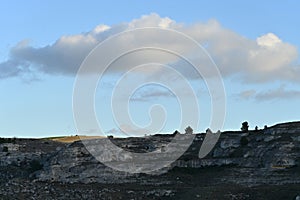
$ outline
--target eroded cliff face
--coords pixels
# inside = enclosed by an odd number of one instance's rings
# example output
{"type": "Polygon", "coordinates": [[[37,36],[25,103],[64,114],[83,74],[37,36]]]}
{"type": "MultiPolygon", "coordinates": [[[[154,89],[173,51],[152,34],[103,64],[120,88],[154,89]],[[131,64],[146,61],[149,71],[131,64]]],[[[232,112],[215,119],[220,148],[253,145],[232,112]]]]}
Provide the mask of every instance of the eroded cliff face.
{"type": "MultiPolygon", "coordinates": [[[[220,174],[213,178],[218,182],[250,185],[265,184],[263,183],[274,184],[300,183],[300,123],[288,123],[277,125],[264,130],[250,131],[246,133],[236,132],[223,132],[218,142],[212,151],[203,159],[198,159],[198,153],[204,138],[206,134],[197,134],[188,150],[178,159],[156,173],[157,175],[134,174],[122,172],[112,169],[101,163],[94,157],[90,153],[80,141],[68,145],[44,140],[18,140],[14,142],[6,143],[5,142],[0,145],[0,149],[4,150],[0,154],[2,171],[1,175],[4,179],[7,176],[28,176],[35,181],[44,181],[68,183],[103,183],[107,184],[118,183],[133,183],[137,181],[143,181],[150,185],[161,184],[174,180],[167,179],[158,181],[155,177],[159,174],[167,174],[178,168],[204,170],[214,167],[228,167],[226,173],[220,174]],[[4,168],[9,169],[15,169],[15,174],[9,172],[5,172],[4,168]]],[[[157,135],[144,138],[122,138],[110,139],[111,141],[129,152],[136,152],[143,153],[158,150],[163,151],[166,146],[172,139],[175,135],[157,135]]],[[[124,162],[131,162],[131,157],[123,154],[118,157],[118,154],[110,155],[110,151],[100,155],[112,162],[118,160],[124,162]]],[[[172,154],[182,147],[176,146],[167,153],[172,154]]]]}

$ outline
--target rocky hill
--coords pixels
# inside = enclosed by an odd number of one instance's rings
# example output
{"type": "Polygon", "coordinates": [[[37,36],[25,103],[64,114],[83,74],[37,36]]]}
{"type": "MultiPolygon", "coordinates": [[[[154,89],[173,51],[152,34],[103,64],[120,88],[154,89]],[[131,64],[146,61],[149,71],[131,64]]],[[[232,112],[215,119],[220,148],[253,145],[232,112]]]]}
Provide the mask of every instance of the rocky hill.
{"type": "MultiPolygon", "coordinates": [[[[295,199],[300,193],[300,122],[293,122],[276,125],[262,130],[243,132],[222,132],[220,139],[212,151],[204,159],[199,159],[198,153],[206,134],[197,134],[188,150],[178,159],[155,174],[138,173],[134,174],[114,170],[99,162],[95,157],[91,155],[82,142],[78,141],[68,144],[45,139],[16,139],[0,138],[0,199],[221,199],[295,199]]],[[[140,138],[107,138],[90,140],[96,143],[102,140],[109,140],[118,146],[129,152],[145,153],[160,149],[162,151],[175,135],[171,135],[156,135],[140,138]]],[[[117,158],[113,159],[121,159],[130,162],[130,158],[117,158]]],[[[181,147],[176,147],[170,153],[174,152],[181,147]]]]}

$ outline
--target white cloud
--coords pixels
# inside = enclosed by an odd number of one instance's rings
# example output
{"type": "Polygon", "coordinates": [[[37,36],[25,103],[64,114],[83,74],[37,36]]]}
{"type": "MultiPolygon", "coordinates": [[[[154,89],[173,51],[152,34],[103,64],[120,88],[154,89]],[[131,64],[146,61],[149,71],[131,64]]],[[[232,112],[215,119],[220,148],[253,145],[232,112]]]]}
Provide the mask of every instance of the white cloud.
{"type": "Polygon", "coordinates": [[[257,40],[256,40],[258,45],[260,46],[272,48],[276,47],[276,45],[281,45],[279,44],[283,42],[276,36],[276,35],[272,33],[267,33],[269,34],[266,34],[262,36],[257,38],[257,40]]]}
{"type": "Polygon", "coordinates": [[[131,28],[135,28],[152,27],[170,28],[172,28],[171,27],[177,24],[176,23],[176,22],[168,17],[162,18],[158,15],[154,13],[153,13],[149,15],[144,15],[140,18],[139,19],[135,19],[128,23],[128,27],[131,28]]]}
{"type": "Polygon", "coordinates": [[[121,124],[119,128],[118,129],[114,128],[105,132],[108,134],[110,134],[120,136],[143,136],[147,134],[147,135],[151,133],[148,129],[142,128],[134,128],[129,125],[125,124],[121,124]]]}
{"type": "Polygon", "coordinates": [[[300,98],[300,91],[298,90],[286,89],[284,85],[283,85],[276,89],[266,91],[268,92],[258,93],[255,98],[258,100],[266,100],[283,99],[300,98]]]}
{"type": "Polygon", "coordinates": [[[101,33],[105,31],[110,29],[112,27],[103,24],[101,25],[96,26],[92,32],[92,33],[96,35],[101,33]]]}
{"type": "Polygon", "coordinates": [[[173,95],[170,91],[158,90],[147,90],[143,92],[136,95],[131,98],[131,100],[136,101],[145,101],[154,100],[161,97],[173,97],[173,98],[175,97],[174,94],[173,95]]]}
{"type": "Polygon", "coordinates": [[[255,97],[256,91],[254,90],[246,90],[241,92],[238,94],[238,98],[239,97],[243,99],[248,99],[253,97],[254,95],[255,97]]]}
{"type": "MultiPolygon", "coordinates": [[[[292,81],[299,81],[300,68],[297,64],[298,52],[296,47],[283,41],[273,33],[268,33],[259,37],[255,40],[249,39],[223,27],[215,20],[211,20],[205,23],[197,23],[190,25],[179,23],[167,17],[163,18],[156,14],[145,15],[138,19],[135,19],[130,22],[109,26],[102,24],[96,27],[89,32],[75,35],[61,36],[55,43],[42,47],[33,47],[26,41],[21,42],[11,49],[10,54],[10,59],[0,63],[0,78],[7,78],[33,72],[40,72],[52,74],[74,75],[77,71],[82,61],[93,48],[100,42],[112,35],[128,29],[144,27],[158,27],[175,29],[184,33],[192,37],[201,44],[203,44],[211,55],[218,67],[224,77],[234,75],[238,75],[243,82],[264,82],[277,80],[292,81]]],[[[163,38],[159,35],[141,35],[139,39],[135,38],[127,38],[127,41],[118,40],[112,48],[118,48],[122,45],[128,45],[128,42],[145,41],[151,42],[153,39],[170,47],[175,46],[185,52],[189,55],[194,56],[191,49],[185,49],[185,45],[179,43],[173,38],[163,38]]],[[[186,70],[187,66],[178,61],[176,66],[176,60],[172,59],[165,55],[161,54],[161,60],[167,63],[171,63],[192,79],[194,78],[193,73],[186,70]]],[[[157,53],[152,53],[140,58],[134,57],[128,58],[126,62],[130,63],[130,59],[141,59],[141,61],[149,61],[154,58],[158,57],[157,53]]],[[[156,69],[151,72],[161,75],[156,69]]],[[[122,68],[121,67],[116,70],[126,70],[126,67],[122,68]]],[[[144,73],[149,74],[148,68],[144,73]]]]}
{"type": "Polygon", "coordinates": [[[281,86],[275,89],[270,89],[266,91],[262,92],[258,92],[254,90],[249,90],[243,91],[237,95],[243,99],[254,99],[260,101],[274,100],[281,99],[290,99],[294,98],[299,99],[300,97],[300,90],[288,89],[287,89],[285,85],[281,85],[281,86]]]}

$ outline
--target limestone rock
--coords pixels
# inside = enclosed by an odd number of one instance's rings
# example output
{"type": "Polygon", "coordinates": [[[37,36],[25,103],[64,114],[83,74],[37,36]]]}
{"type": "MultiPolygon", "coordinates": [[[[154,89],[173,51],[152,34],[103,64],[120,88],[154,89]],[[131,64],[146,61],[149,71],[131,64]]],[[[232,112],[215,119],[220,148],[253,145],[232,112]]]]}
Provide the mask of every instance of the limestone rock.
{"type": "Polygon", "coordinates": [[[220,146],[222,149],[231,148],[236,148],[240,146],[240,138],[239,136],[235,138],[226,139],[221,141],[220,146]]]}

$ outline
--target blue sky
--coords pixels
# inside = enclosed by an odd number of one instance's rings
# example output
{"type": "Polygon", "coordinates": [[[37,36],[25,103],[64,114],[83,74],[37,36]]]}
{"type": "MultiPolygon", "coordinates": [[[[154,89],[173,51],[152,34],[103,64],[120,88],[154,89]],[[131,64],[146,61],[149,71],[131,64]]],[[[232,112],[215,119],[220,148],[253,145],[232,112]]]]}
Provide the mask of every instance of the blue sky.
{"type": "MultiPolygon", "coordinates": [[[[299,103],[300,97],[299,80],[297,74],[300,68],[299,61],[299,3],[295,1],[276,2],[272,1],[228,1],[224,2],[216,1],[129,1],[75,1],[29,1],[23,2],[13,1],[2,2],[0,16],[1,33],[0,54],[0,137],[41,137],[53,135],[73,135],[77,133],[73,117],[72,104],[72,98],[76,67],[65,68],[64,63],[79,63],[81,58],[74,54],[74,62],[69,61],[73,55],[71,50],[69,57],[65,57],[55,44],[62,44],[73,36],[80,36],[84,38],[99,25],[110,27],[108,32],[99,33],[95,38],[106,37],[121,30],[128,28],[130,23],[136,26],[143,26],[143,22],[156,23],[166,19],[172,20],[171,28],[182,26],[180,30],[187,33],[201,43],[203,38],[212,44],[207,49],[220,69],[224,82],[227,99],[226,108],[227,109],[224,130],[233,129],[239,129],[241,122],[247,120],[252,128],[257,125],[261,127],[266,124],[270,125],[280,122],[298,120],[300,111],[299,103]],[[263,55],[253,60],[238,56],[237,52],[249,53],[253,52],[263,55]],[[202,35],[201,27],[208,29],[213,28],[212,36],[202,35]],[[47,49],[51,52],[57,53],[57,59],[48,61],[47,49]],[[228,47],[224,50],[221,43],[228,47]],[[223,38],[225,33],[229,36],[223,38]]],[[[166,90],[160,89],[147,88],[137,93],[136,97],[148,98],[148,100],[130,102],[132,117],[142,126],[149,124],[149,117],[145,114],[150,106],[156,103],[162,104],[170,114],[165,127],[160,131],[170,132],[177,128],[178,120],[178,106],[172,95],[166,96],[166,90]]],[[[118,128],[114,122],[107,103],[103,104],[96,104],[98,120],[102,120],[104,131],[117,134],[118,128]]],[[[209,94],[200,96],[201,101],[200,106],[203,121],[196,131],[203,131],[207,128],[209,119],[205,116],[209,111],[209,94]]],[[[98,89],[99,93],[96,98],[107,98],[107,91],[98,89]]],[[[74,47],[74,53],[78,53],[84,58],[76,49],[82,46],[88,48],[93,47],[85,44],[74,47]]],[[[114,77],[106,77],[108,83],[113,82],[114,77]]],[[[134,132],[139,130],[132,130],[125,124],[121,125],[134,132]]],[[[152,132],[141,127],[141,132],[152,132]]]]}

